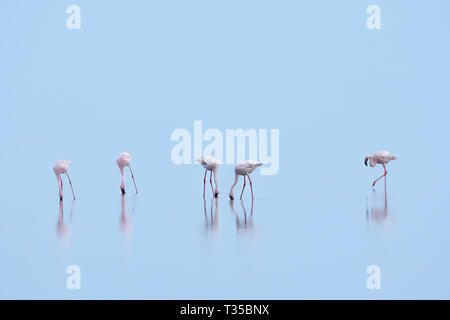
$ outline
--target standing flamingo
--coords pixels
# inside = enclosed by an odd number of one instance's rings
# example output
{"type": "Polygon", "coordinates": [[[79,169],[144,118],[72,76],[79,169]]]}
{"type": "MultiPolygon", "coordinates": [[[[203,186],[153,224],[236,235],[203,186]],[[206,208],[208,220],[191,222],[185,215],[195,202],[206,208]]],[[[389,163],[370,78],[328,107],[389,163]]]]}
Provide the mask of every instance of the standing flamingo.
{"type": "Polygon", "coordinates": [[[117,159],[117,164],[119,167],[121,172],[122,178],[122,180],[120,188],[122,192],[122,194],[125,194],[125,176],[124,169],[127,165],[128,166],[132,177],[136,192],[136,195],[138,192],[133,173],[130,164],[132,159],[131,154],[127,152],[122,152],[124,153],[120,153],[117,159]]]}
{"type": "Polygon", "coordinates": [[[210,171],[210,183],[213,195],[217,198],[219,194],[217,172],[219,165],[219,161],[216,159],[210,156],[203,156],[196,160],[196,162],[201,164],[205,169],[204,179],[203,180],[204,184],[203,191],[203,198],[205,201],[205,194],[206,176],[208,171],[210,171]],[[214,190],[212,182],[212,175],[214,174],[215,185],[216,187],[215,192],[214,190]]]}
{"type": "Polygon", "coordinates": [[[396,160],[398,158],[395,156],[387,151],[376,151],[372,156],[368,155],[365,158],[364,164],[367,166],[368,161],[370,160],[370,167],[374,167],[378,164],[382,164],[382,165],[384,169],[384,174],[378,178],[373,182],[372,187],[374,187],[377,181],[383,177],[387,176],[386,165],[387,163],[392,160],[396,160]]]}
{"type": "Polygon", "coordinates": [[[252,195],[252,201],[253,199],[253,195],[252,182],[249,175],[258,167],[262,165],[264,163],[251,160],[247,160],[236,165],[235,168],[235,180],[233,184],[230,189],[229,196],[231,200],[234,200],[233,189],[236,184],[237,184],[239,176],[240,175],[244,176],[244,181],[243,188],[241,194],[240,199],[242,199],[243,192],[246,185],[246,176],[247,176],[250,182],[251,191],[252,195]]]}
{"type": "Polygon", "coordinates": [[[53,168],[54,171],[58,181],[59,189],[59,193],[60,201],[64,200],[63,199],[63,186],[62,182],[61,175],[65,173],[66,174],[72,191],[73,199],[75,201],[75,197],[72,185],[71,180],[67,171],[70,165],[71,161],[69,160],[63,159],[59,159],[61,160],[57,160],[53,168]]]}

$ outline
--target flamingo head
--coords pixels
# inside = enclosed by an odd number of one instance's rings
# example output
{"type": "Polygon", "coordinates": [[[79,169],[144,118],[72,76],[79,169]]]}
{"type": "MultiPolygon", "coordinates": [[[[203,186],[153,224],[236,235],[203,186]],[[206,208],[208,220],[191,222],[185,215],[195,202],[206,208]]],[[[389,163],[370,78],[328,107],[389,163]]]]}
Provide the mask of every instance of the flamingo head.
{"type": "Polygon", "coordinates": [[[368,154],[365,158],[364,164],[365,164],[366,167],[368,164],[368,162],[371,158],[370,154],[369,156],[368,154]]]}

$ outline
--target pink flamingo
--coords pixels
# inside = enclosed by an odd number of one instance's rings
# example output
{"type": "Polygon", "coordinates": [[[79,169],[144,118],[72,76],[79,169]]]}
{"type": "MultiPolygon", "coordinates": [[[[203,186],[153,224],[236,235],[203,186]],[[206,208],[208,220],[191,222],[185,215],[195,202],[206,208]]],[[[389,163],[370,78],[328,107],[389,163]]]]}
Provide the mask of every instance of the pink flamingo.
{"type": "Polygon", "coordinates": [[[205,169],[204,179],[203,180],[204,184],[203,191],[203,198],[205,201],[205,194],[206,176],[208,171],[210,171],[210,183],[213,195],[217,198],[219,194],[217,172],[219,165],[219,161],[216,159],[210,156],[203,156],[198,159],[195,161],[201,164],[205,169]],[[212,182],[212,175],[214,174],[215,185],[216,187],[215,192],[214,190],[212,182]]]}
{"type": "Polygon", "coordinates": [[[387,151],[376,151],[372,156],[368,155],[365,158],[364,164],[367,166],[368,161],[370,160],[370,167],[374,167],[378,164],[382,164],[382,165],[384,169],[384,174],[377,179],[373,182],[372,187],[374,187],[377,181],[383,177],[387,175],[386,165],[389,161],[398,159],[397,158],[397,157],[387,151]]]}
{"type": "Polygon", "coordinates": [[[65,173],[66,174],[72,191],[73,199],[75,201],[75,197],[72,185],[71,180],[67,171],[70,165],[71,161],[65,159],[61,159],[57,161],[56,162],[53,168],[53,169],[58,181],[59,189],[59,193],[60,201],[64,200],[63,199],[63,186],[62,182],[61,175],[65,173]]]}
{"type": "Polygon", "coordinates": [[[251,160],[247,160],[236,165],[235,168],[235,180],[233,184],[230,189],[229,196],[231,200],[234,200],[233,189],[236,184],[237,184],[239,176],[240,175],[244,176],[244,182],[241,194],[240,199],[242,199],[243,192],[246,185],[246,178],[247,176],[250,182],[250,183],[252,198],[253,201],[253,195],[252,182],[249,175],[258,167],[264,164],[261,162],[251,160]]]}
{"type": "Polygon", "coordinates": [[[120,188],[122,192],[122,194],[125,194],[125,176],[124,169],[127,165],[128,166],[130,171],[137,195],[138,191],[136,185],[135,180],[130,164],[132,159],[131,154],[127,152],[122,152],[124,153],[120,153],[117,159],[117,164],[119,167],[121,172],[122,178],[122,180],[120,188]]]}

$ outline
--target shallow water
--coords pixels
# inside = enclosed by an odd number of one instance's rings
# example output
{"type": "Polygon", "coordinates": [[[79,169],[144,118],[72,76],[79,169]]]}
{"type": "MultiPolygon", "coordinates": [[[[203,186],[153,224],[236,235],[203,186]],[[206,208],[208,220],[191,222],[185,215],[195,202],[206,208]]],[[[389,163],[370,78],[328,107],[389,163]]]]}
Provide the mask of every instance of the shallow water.
{"type": "MultiPolygon", "coordinates": [[[[2,171],[0,223],[0,298],[218,298],[229,299],[368,298],[450,298],[449,256],[447,250],[450,238],[449,182],[450,96],[448,92],[450,66],[448,36],[447,2],[413,4],[406,1],[382,2],[383,22],[381,31],[365,29],[365,7],[357,1],[338,3],[330,1],[272,3],[261,1],[214,3],[202,1],[150,4],[145,0],[117,5],[104,1],[82,4],[82,30],[70,31],[65,28],[65,6],[51,0],[40,6],[24,1],[6,1],[0,11],[1,56],[0,101],[1,164],[2,171]],[[262,176],[258,168],[253,174],[254,202],[247,188],[242,199],[230,202],[227,195],[234,178],[232,165],[222,165],[219,170],[220,199],[213,199],[207,185],[207,201],[202,201],[203,169],[198,165],[174,165],[170,159],[172,131],[184,127],[193,134],[193,121],[202,119],[204,129],[252,128],[280,129],[280,167],[277,175],[262,176]],[[66,179],[64,203],[60,206],[52,164],[61,157],[73,160],[69,170],[78,200],[72,201],[66,179]],[[114,161],[121,151],[131,151],[139,195],[135,195],[128,176],[126,196],[120,195],[120,173],[114,161]],[[386,192],[383,179],[372,190],[371,182],[383,172],[381,167],[366,168],[363,156],[385,148],[399,157],[388,164],[386,192]],[[81,270],[81,291],[66,288],[68,265],[78,265],[81,270]],[[381,271],[381,290],[368,290],[366,268],[377,264],[381,271]]],[[[234,193],[241,192],[242,178],[234,193]]]]}
{"type": "Polygon", "coordinates": [[[444,250],[449,237],[447,230],[449,219],[446,209],[438,205],[446,202],[445,196],[413,190],[397,190],[399,177],[393,178],[391,190],[386,197],[382,185],[374,192],[370,188],[345,186],[316,193],[312,190],[279,192],[259,176],[254,179],[256,198],[252,203],[249,193],[243,201],[230,201],[223,195],[218,199],[202,200],[200,167],[197,183],[189,183],[184,196],[176,196],[164,191],[168,185],[161,185],[161,192],[154,192],[150,197],[145,190],[136,196],[131,191],[122,197],[118,187],[111,193],[93,188],[78,191],[78,198],[74,203],[67,193],[62,210],[58,205],[56,185],[49,185],[49,195],[37,202],[26,202],[19,196],[9,198],[2,222],[3,280],[2,298],[301,298],[446,298],[447,292],[449,259],[444,250]],[[82,276],[82,290],[69,291],[65,286],[67,265],[80,265],[82,276]],[[382,289],[374,291],[366,289],[366,268],[373,264],[379,265],[382,273],[382,289]]]}

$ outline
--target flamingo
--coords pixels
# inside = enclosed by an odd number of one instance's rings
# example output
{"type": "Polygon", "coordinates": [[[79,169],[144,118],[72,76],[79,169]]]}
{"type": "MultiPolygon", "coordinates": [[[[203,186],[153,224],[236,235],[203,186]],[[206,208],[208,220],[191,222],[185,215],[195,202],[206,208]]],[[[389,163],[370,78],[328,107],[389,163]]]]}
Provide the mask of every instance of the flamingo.
{"type": "Polygon", "coordinates": [[[204,179],[203,180],[204,184],[203,191],[203,198],[205,201],[205,194],[206,176],[208,171],[210,171],[210,183],[213,195],[216,199],[218,197],[219,193],[218,185],[217,172],[219,165],[219,161],[216,159],[210,156],[201,156],[200,158],[196,160],[196,162],[201,164],[205,169],[204,179]],[[215,192],[214,190],[212,182],[212,175],[214,174],[215,185],[216,187],[215,192]]]}
{"type": "Polygon", "coordinates": [[[122,180],[120,188],[122,192],[122,194],[125,194],[125,176],[124,169],[127,165],[128,166],[132,177],[135,188],[137,195],[138,191],[136,185],[135,180],[130,164],[132,159],[131,154],[127,152],[122,152],[124,153],[120,153],[117,159],[117,164],[119,167],[121,172],[122,178],[122,180]]]}
{"type": "Polygon", "coordinates": [[[378,178],[373,182],[372,187],[374,187],[377,181],[383,177],[387,175],[386,165],[389,161],[394,160],[398,159],[397,158],[396,156],[387,151],[376,151],[372,156],[368,155],[365,158],[364,164],[367,166],[368,161],[370,160],[370,167],[374,167],[378,164],[382,164],[382,165],[384,169],[384,174],[378,178]]]}
{"type": "Polygon", "coordinates": [[[230,189],[229,196],[231,200],[234,200],[233,189],[236,184],[237,184],[239,176],[240,175],[244,176],[244,180],[243,188],[241,194],[240,199],[242,199],[243,192],[246,185],[246,180],[245,178],[248,177],[250,184],[252,196],[252,200],[254,199],[253,195],[252,182],[250,178],[250,173],[252,173],[255,169],[264,164],[261,162],[250,160],[248,160],[243,162],[239,163],[235,166],[235,180],[233,184],[230,189]]]}
{"type": "Polygon", "coordinates": [[[70,165],[71,161],[69,160],[64,159],[60,159],[58,160],[57,160],[53,168],[55,174],[57,178],[59,187],[59,193],[60,201],[64,200],[63,199],[63,186],[62,182],[61,175],[65,173],[66,174],[72,191],[73,199],[75,201],[75,197],[72,185],[71,180],[67,171],[70,165]]]}

